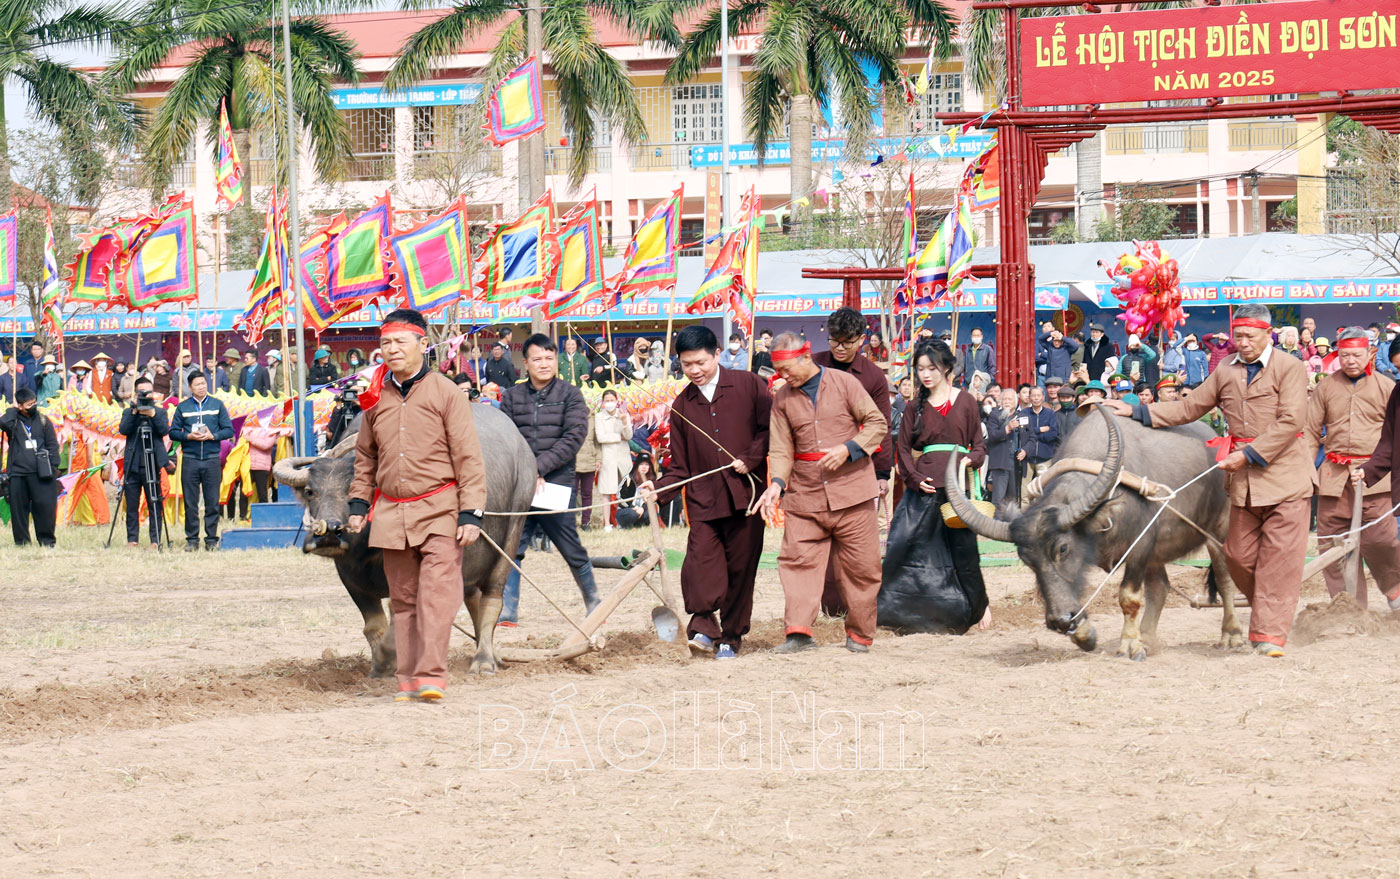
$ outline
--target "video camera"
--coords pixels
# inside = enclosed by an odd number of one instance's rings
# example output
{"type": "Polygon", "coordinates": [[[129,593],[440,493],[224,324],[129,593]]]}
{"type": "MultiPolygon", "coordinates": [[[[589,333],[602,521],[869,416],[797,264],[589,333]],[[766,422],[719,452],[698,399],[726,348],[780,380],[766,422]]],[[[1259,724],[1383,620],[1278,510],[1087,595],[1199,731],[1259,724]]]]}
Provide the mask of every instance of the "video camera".
{"type": "Polygon", "coordinates": [[[340,399],[341,404],[347,409],[354,410],[358,410],[358,392],[353,388],[348,388],[341,392],[340,399]]]}
{"type": "Polygon", "coordinates": [[[143,390],[136,393],[134,406],[138,410],[154,410],[156,405],[154,397],[154,392],[150,390],[143,390]]]}

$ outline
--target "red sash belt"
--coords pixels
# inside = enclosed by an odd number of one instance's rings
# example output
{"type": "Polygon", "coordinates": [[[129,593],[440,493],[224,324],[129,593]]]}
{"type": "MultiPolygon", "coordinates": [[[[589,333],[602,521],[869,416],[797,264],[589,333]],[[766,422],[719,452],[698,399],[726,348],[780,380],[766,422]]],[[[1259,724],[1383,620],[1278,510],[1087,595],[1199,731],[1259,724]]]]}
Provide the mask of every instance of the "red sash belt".
{"type": "Polygon", "coordinates": [[[1207,441],[1205,446],[1217,449],[1216,462],[1222,462],[1233,452],[1241,447],[1253,442],[1255,438],[1238,437],[1226,434],[1207,441]]]}
{"type": "Polygon", "coordinates": [[[374,509],[380,499],[396,504],[413,502],[429,498],[450,489],[457,487],[456,481],[449,481],[441,486],[422,494],[413,497],[403,498],[392,497],[384,494],[377,489],[366,520],[372,521],[374,509]]]}
{"type": "MultiPolygon", "coordinates": [[[[1227,434],[1207,441],[1205,446],[1217,449],[1216,462],[1222,462],[1233,452],[1255,441],[1256,437],[1239,437],[1227,434]]],[[[1304,435],[1300,431],[1296,436],[1300,438],[1304,435]]]]}
{"type": "Polygon", "coordinates": [[[819,451],[815,452],[796,453],[794,458],[798,461],[811,462],[819,462],[825,457],[825,453],[819,451]]]}
{"type": "Polygon", "coordinates": [[[1344,455],[1330,451],[1325,454],[1325,459],[1332,463],[1347,466],[1357,463],[1369,460],[1370,455],[1344,455]]]}

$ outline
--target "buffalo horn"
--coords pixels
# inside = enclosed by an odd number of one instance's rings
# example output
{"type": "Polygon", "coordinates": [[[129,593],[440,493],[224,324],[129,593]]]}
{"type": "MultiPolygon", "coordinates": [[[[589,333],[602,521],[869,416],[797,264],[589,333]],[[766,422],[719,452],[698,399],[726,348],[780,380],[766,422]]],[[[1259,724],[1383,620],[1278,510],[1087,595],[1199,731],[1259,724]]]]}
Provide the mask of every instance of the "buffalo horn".
{"type": "Polygon", "coordinates": [[[332,448],[324,453],[324,457],[331,459],[338,459],[354,451],[355,450],[358,433],[353,433],[343,438],[332,448]]]}
{"type": "Polygon", "coordinates": [[[303,469],[317,459],[313,457],[291,457],[274,462],[272,475],[279,483],[294,489],[303,489],[309,481],[309,474],[303,469]]]}
{"type": "Polygon", "coordinates": [[[972,504],[961,487],[959,475],[961,461],[955,451],[949,456],[945,473],[945,482],[948,500],[961,521],[975,533],[993,540],[1004,542],[1011,542],[1010,523],[992,518],[983,513],[972,504]]]}
{"type": "Polygon", "coordinates": [[[1116,416],[1100,405],[1099,412],[1107,424],[1107,449],[1102,470],[1086,491],[1081,494],[1064,507],[1060,520],[1061,527],[1069,528],[1079,523],[1107,499],[1118,482],[1123,466],[1121,433],[1116,423],[1116,416]]]}

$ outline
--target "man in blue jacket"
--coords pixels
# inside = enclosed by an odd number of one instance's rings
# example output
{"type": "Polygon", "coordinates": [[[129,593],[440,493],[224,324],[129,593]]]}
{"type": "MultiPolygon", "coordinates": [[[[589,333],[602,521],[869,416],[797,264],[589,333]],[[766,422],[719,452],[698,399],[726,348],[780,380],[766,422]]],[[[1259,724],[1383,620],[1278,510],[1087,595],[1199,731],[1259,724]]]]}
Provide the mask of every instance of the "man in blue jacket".
{"type": "Polygon", "coordinates": [[[233,429],[228,411],[222,402],[207,395],[208,385],[203,373],[195,373],[189,380],[191,396],[177,405],[169,436],[181,444],[182,466],[181,480],[185,507],[186,552],[198,551],[199,545],[199,503],[202,495],[204,502],[204,537],[206,550],[215,550],[218,545],[219,496],[221,478],[221,441],[233,439],[233,429]]]}
{"type": "MultiPolygon", "coordinates": [[[[1071,357],[1079,348],[1079,343],[1074,339],[1066,336],[1054,327],[1052,323],[1046,322],[1042,327],[1042,332],[1036,337],[1040,347],[1040,358],[1044,364],[1043,376],[1055,376],[1066,377],[1071,375],[1073,371],[1071,357]]],[[[1044,383],[1042,378],[1040,384],[1044,383]]]]}
{"type": "Polygon", "coordinates": [[[1049,462],[1056,450],[1059,436],[1058,421],[1053,410],[1044,406],[1045,398],[1043,389],[1038,386],[1030,389],[1031,405],[1020,410],[1018,414],[1021,421],[1022,447],[1017,457],[1025,462],[1026,470],[1022,485],[1022,504],[1029,500],[1026,490],[1029,484],[1049,462]]]}

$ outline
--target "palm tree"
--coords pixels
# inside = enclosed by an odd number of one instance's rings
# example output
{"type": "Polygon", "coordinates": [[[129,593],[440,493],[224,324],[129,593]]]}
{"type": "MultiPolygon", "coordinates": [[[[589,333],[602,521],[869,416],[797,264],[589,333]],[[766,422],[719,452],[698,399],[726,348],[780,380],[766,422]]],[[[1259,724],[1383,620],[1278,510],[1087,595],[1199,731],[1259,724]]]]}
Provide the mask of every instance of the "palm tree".
{"type": "MultiPolygon", "coordinates": [[[[128,24],[123,6],[71,6],[62,0],[0,0],[0,84],[19,83],[27,94],[29,105],[35,117],[53,126],[61,135],[65,148],[71,151],[96,150],[100,140],[113,139],[119,144],[129,141],[132,129],[130,107],[123,105],[86,73],[69,64],[52,58],[47,47],[61,44],[101,49],[111,45],[113,32],[128,24]]],[[[7,113],[4,94],[0,92],[0,205],[8,206],[11,201],[10,157],[6,127],[7,113]]]]}
{"type": "MultiPolygon", "coordinates": [[[[542,8],[543,59],[553,71],[571,149],[570,186],[579,187],[586,175],[596,139],[595,119],[601,118],[618,127],[629,144],[646,141],[648,131],[624,63],[609,54],[598,40],[592,17],[601,16],[616,22],[638,38],[675,46],[679,41],[671,5],[665,0],[549,0],[542,8]]],[[[457,52],[471,38],[504,25],[481,74],[488,87],[526,59],[525,8],[515,0],[466,0],[456,3],[447,14],[424,26],[410,37],[386,77],[384,86],[391,91],[407,88],[426,79],[435,66],[457,52]]],[[[403,0],[403,9],[418,10],[435,6],[434,0],[403,0]]]]}
{"type": "MultiPolygon", "coordinates": [[[[118,94],[128,94],[177,50],[187,53],[179,75],[147,121],[143,135],[142,154],[153,190],[163,189],[204,122],[209,139],[216,141],[221,103],[226,103],[236,148],[242,161],[248,161],[252,130],[272,126],[279,135],[286,131],[280,4],[275,0],[253,4],[229,4],[221,0],[152,0],[139,17],[147,23],[123,35],[121,54],[107,72],[107,84],[118,94]]],[[[335,108],[330,95],[334,84],[359,81],[356,46],[343,32],[318,17],[302,16],[290,21],[293,95],[299,120],[309,138],[316,170],[323,179],[337,179],[352,148],[345,123],[335,108]]],[[[286,136],[278,137],[278,178],[283,181],[287,172],[286,136]]],[[[244,198],[243,209],[252,211],[251,198],[244,198]]]]}
{"type": "MultiPolygon", "coordinates": [[[[938,0],[740,0],[729,8],[730,33],[757,26],[761,28],[753,69],[744,86],[745,119],[760,162],[764,160],[770,138],[780,131],[784,113],[790,108],[791,196],[794,202],[812,192],[811,155],[814,107],[829,101],[838,107],[845,127],[846,154],[852,155],[863,146],[870,133],[875,100],[867,80],[866,65],[873,65],[878,83],[890,89],[901,83],[900,64],[908,28],[936,40],[942,55],[951,51],[952,18],[938,0]]],[[[720,51],[721,11],[717,8],[707,13],[684,41],[667,74],[667,82],[679,85],[697,75],[720,51]]],[[[793,215],[805,219],[811,211],[800,204],[793,215]]]]}

